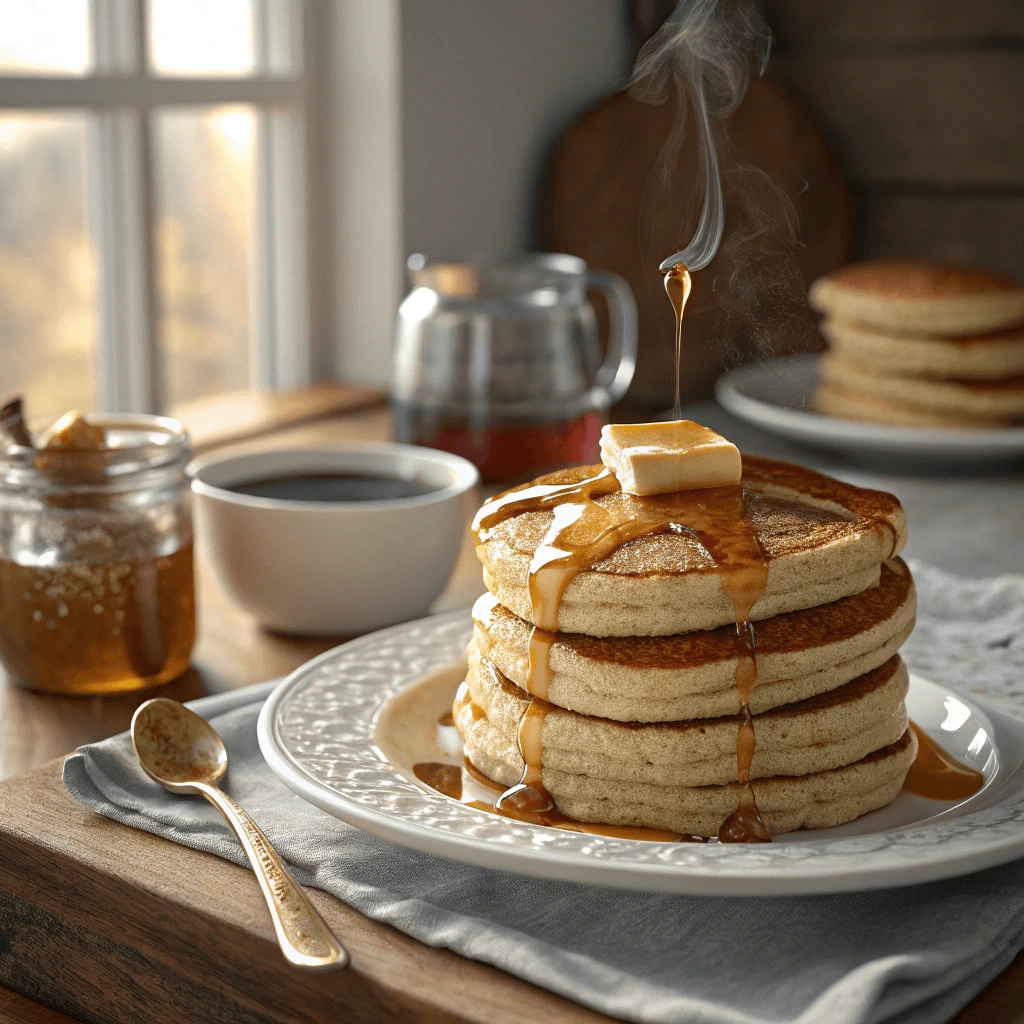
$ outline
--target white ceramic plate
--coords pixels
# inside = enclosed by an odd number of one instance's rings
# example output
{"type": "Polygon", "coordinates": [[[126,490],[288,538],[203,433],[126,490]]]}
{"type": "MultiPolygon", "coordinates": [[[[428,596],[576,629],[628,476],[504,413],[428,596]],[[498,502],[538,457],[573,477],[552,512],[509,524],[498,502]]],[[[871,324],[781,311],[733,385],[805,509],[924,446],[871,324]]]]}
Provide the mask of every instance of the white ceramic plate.
{"type": "Polygon", "coordinates": [[[725,374],[718,380],[715,391],[717,400],[735,416],[777,435],[815,446],[856,456],[878,457],[897,456],[919,462],[957,463],[996,460],[1003,461],[1024,457],[1024,427],[988,430],[889,426],[828,417],[811,410],[811,398],[817,382],[818,354],[780,358],[739,368],[725,374]]]}
{"type": "Polygon", "coordinates": [[[474,809],[422,786],[411,771],[417,761],[462,763],[438,722],[462,677],[470,624],[468,612],[455,612],[394,627],[341,646],[309,662],[286,679],[265,704],[259,722],[259,744],[269,765],[283,782],[308,801],[372,835],[422,851],[481,866],[552,878],[625,888],[714,895],[758,895],[833,892],[900,886],[968,873],[1024,856],[1024,718],[913,676],[907,704],[912,718],[952,753],[985,775],[985,787],[961,804],[940,803],[902,793],[892,805],[837,828],[785,834],[769,845],[654,843],[610,838],[524,824],[474,809]]]}

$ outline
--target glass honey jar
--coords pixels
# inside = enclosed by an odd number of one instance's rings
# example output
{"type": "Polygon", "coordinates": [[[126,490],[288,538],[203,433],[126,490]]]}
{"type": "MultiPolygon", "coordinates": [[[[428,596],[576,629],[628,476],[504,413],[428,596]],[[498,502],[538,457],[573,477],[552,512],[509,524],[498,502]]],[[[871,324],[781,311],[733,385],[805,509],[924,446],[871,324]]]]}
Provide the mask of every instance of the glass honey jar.
{"type": "Polygon", "coordinates": [[[12,443],[0,457],[0,661],[19,686],[63,694],[103,694],[143,688],[165,683],[187,670],[195,633],[192,526],[186,470],[190,455],[187,435],[178,421],[154,416],[118,415],[83,417],[70,414],[39,438],[34,448],[12,443]]]}

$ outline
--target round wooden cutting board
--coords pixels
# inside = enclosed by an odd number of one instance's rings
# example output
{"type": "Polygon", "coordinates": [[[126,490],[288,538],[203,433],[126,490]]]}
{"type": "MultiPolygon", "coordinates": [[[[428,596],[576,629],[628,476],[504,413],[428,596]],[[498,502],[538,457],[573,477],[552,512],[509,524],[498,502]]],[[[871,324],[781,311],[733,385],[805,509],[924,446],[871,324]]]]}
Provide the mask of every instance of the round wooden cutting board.
{"type": "MultiPolygon", "coordinates": [[[[684,324],[682,387],[684,399],[710,396],[714,380],[726,368],[759,358],[822,347],[804,298],[809,281],[847,261],[852,237],[852,206],[846,186],[830,147],[801,107],[772,80],[753,79],[744,99],[725,125],[731,157],[722,161],[726,224],[721,251],[708,267],[696,274],[684,324]],[[795,215],[795,232],[787,232],[776,189],[787,195],[795,215]]],[[[695,231],[703,196],[692,116],[687,118],[677,145],[669,143],[678,124],[676,100],[653,106],[620,91],[585,113],[560,137],[549,159],[540,193],[538,238],[541,248],[580,255],[593,266],[618,272],[630,283],[639,305],[640,355],[629,402],[646,408],[671,404],[674,385],[674,318],[657,268],[662,259],[685,247],[695,231]]]]}

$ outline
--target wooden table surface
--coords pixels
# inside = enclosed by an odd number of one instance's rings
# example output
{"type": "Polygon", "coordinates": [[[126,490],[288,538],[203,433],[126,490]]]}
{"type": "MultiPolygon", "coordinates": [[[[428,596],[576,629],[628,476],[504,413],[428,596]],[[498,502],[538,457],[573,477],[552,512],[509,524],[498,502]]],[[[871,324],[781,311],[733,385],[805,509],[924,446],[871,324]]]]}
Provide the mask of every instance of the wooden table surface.
{"type": "MultiPolygon", "coordinates": [[[[273,979],[279,967],[273,936],[250,874],[234,865],[99,818],[74,804],[59,783],[59,757],[78,746],[126,729],[136,706],[152,692],[106,698],[55,698],[23,691],[6,680],[0,681],[0,777],[19,775],[0,786],[0,867],[7,889],[8,904],[0,908],[0,980],[28,995],[60,1004],[70,1017],[0,986],[0,1022],[62,1023],[71,1020],[153,1020],[140,1009],[180,979],[160,957],[196,925],[194,908],[174,889],[189,890],[199,869],[219,896],[203,910],[210,944],[224,943],[225,971],[254,971],[273,979]],[[145,980],[137,980],[139,1006],[105,1007],[99,970],[140,970],[135,962],[116,963],[121,937],[100,935],[89,905],[77,906],[96,886],[108,886],[107,900],[130,900],[141,915],[151,900],[155,926],[132,946],[131,955],[151,957],[142,970],[152,973],[153,992],[147,997],[145,980]],[[21,940],[37,946],[32,970],[5,965],[5,954],[21,940]],[[48,899],[76,907],[56,928],[37,922],[48,899]],[[81,999],[54,998],[47,981],[63,972],[66,992],[82,992],[81,999]],[[10,906],[35,886],[38,906],[20,915],[10,906]],[[53,853],[53,863],[39,870],[38,849],[27,842],[29,836],[53,853]],[[64,827],[76,837],[73,849],[60,835],[64,827]],[[116,865],[109,864],[111,848],[121,849],[116,865]],[[245,963],[232,963],[242,942],[245,963]],[[83,929],[77,946],[72,940],[75,927],[83,929]],[[75,949],[88,962],[75,966],[75,949]],[[100,944],[93,961],[89,948],[100,944]]],[[[608,1019],[483,965],[420,944],[386,926],[368,920],[329,895],[315,890],[312,896],[353,953],[353,968],[341,975],[282,975],[287,990],[264,995],[255,974],[239,986],[249,985],[260,1012],[243,1019],[274,1020],[307,1019],[471,1021],[599,1021],[608,1019]]],[[[201,566],[198,577],[200,630],[190,673],[158,692],[183,700],[255,683],[287,672],[338,642],[338,638],[298,639],[269,634],[227,599],[201,566]]],[[[1024,954],[954,1019],[962,1024],[1006,1024],[1024,1021],[1024,954]]],[[[386,411],[378,409],[352,414],[343,419],[285,431],[268,443],[287,445],[329,438],[386,439],[391,428],[386,411]]],[[[454,578],[434,610],[468,606],[482,590],[479,567],[467,538],[454,578]]],[[[205,1019],[203,996],[183,991],[175,994],[181,1020],[205,1019]]],[[[188,934],[187,942],[201,942],[202,935],[188,934]]]]}

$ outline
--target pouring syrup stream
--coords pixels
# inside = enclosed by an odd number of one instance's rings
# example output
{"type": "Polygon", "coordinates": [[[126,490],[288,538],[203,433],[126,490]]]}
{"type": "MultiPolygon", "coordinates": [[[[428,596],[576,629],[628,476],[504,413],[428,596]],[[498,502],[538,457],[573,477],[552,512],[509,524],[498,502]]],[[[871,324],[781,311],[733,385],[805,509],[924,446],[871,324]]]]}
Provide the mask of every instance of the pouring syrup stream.
{"type": "MultiPolygon", "coordinates": [[[[753,720],[749,707],[749,696],[757,680],[756,643],[753,627],[748,618],[754,604],[763,591],[767,581],[767,564],[763,559],[763,578],[749,578],[746,588],[729,588],[724,576],[721,584],[733,603],[736,621],[737,663],[735,677],[739,694],[743,719],[737,735],[737,771],[740,793],[738,807],[721,826],[718,839],[723,842],[770,842],[771,837],[759,814],[750,780],[750,769],[756,745],[753,720]]],[[[675,314],[675,380],[673,421],[681,420],[682,327],[684,311],[691,289],[691,278],[685,263],[677,262],[664,272],[664,285],[675,314]]],[[[753,543],[760,547],[752,532],[753,543]]]]}
{"type": "Polygon", "coordinates": [[[673,413],[673,420],[678,421],[682,418],[681,413],[682,328],[683,315],[691,288],[691,277],[687,268],[681,261],[668,268],[664,275],[664,286],[675,313],[675,383],[673,413]]]}

